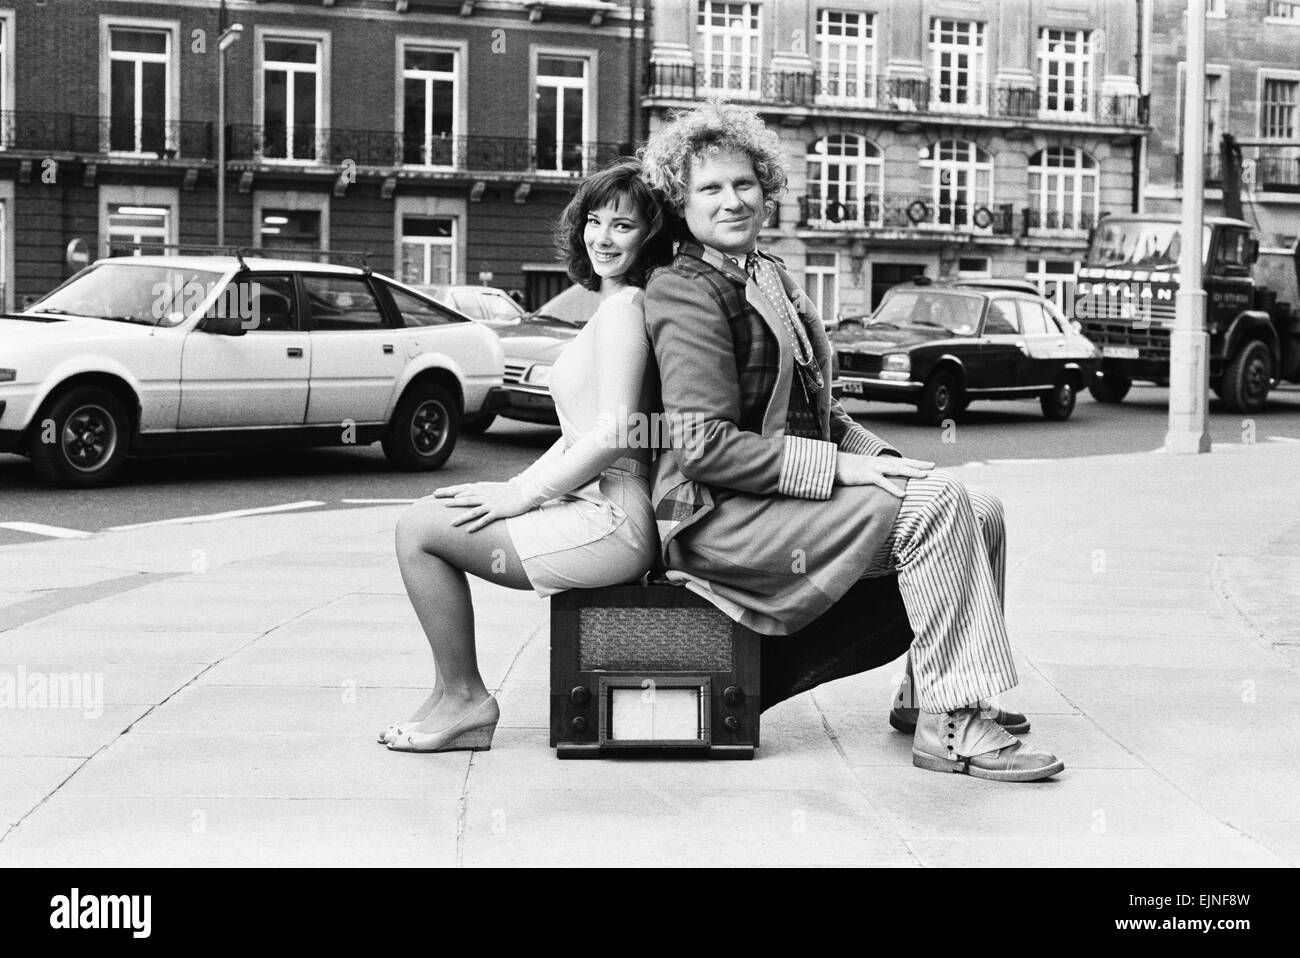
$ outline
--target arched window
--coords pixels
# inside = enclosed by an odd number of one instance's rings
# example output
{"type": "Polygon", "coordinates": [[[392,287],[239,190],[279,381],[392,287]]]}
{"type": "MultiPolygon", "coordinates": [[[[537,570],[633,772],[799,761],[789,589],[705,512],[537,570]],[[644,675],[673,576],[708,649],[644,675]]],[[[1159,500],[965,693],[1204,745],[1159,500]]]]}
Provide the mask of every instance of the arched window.
{"type": "Polygon", "coordinates": [[[992,160],[988,152],[972,142],[959,140],[944,140],[933,144],[919,165],[931,171],[931,199],[930,224],[984,233],[991,232],[994,221],[992,189],[992,160]]]}
{"type": "Polygon", "coordinates": [[[855,134],[838,133],[829,135],[812,144],[807,154],[807,196],[806,219],[810,225],[823,228],[872,226],[880,223],[882,162],[879,150],[863,137],[855,134]]]}
{"type": "Polygon", "coordinates": [[[1028,182],[1031,204],[1030,229],[1055,231],[1087,231],[1097,222],[1098,175],[1095,161],[1079,148],[1049,147],[1031,155],[1028,171],[1028,182]]]}

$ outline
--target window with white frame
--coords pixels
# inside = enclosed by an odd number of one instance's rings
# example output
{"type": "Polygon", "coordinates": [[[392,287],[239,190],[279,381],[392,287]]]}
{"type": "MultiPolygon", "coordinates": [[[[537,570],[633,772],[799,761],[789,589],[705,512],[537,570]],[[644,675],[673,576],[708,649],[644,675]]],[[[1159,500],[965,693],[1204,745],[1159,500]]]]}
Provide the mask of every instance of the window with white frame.
{"type": "Polygon", "coordinates": [[[972,229],[977,232],[990,232],[994,219],[992,208],[992,159],[986,151],[973,142],[957,140],[944,140],[932,145],[920,165],[931,172],[933,210],[930,215],[929,224],[972,229]]]}
{"type": "Polygon", "coordinates": [[[455,219],[450,217],[430,217],[404,216],[402,220],[401,253],[398,275],[401,281],[409,285],[451,285],[457,282],[455,219]]]}
{"type": "Polygon", "coordinates": [[[1032,259],[1027,264],[1026,279],[1036,284],[1046,298],[1051,299],[1066,316],[1073,316],[1075,312],[1073,298],[1077,274],[1081,264],[1077,261],[1071,261],[1040,259],[1032,259]]]}
{"type": "Polygon", "coordinates": [[[537,57],[535,102],[536,158],[537,168],[542,171],[581,173],[584,169],[587,112],[589,108],[589,61],[587,57],[543,54],[537,57]]]}
{"type": "Polygon", "coordinates": [[[1268,7],[1268,17],[1292,21],[1300,22],[1300,0],[1269,0],[1268,7]]]}
{"type": "Polygon", "coordinates": [[[1087,115],[1091,109],[1092,51],[1090,33],[1085,30],[1042,28],[1039,33],[1038,56],[1039,87],[1043,112],[1052,114],[1087,115]]]}
{"type": "MultiPolygon", "coordinates": [[[[1224,128],[1226,104],[1230,81],[1226,72],[1220,72],[1220,68],[1207,68],[1205,79],[1205,149],[1209,154],[1218,150],[1218,139],[1224,128]]],[[[1181,152],[1184,135],[1184,112],[1182,108],[1186,95],[1186,63],[1179,63],[1178,70],[1177,142],[1181,152]]]]}
{"type": "Polygon", "coordinates": [[[324,245],[322,234],[322,218],[320,210],[300,210],[263,208],[259,232],[260,244],[263,248],[317,251],[322,249],[324,245]]]}
{"type": "Polygon", "coordinates": [[[320,40],[269,36],[263,38],[262,85],[262,152],[264,158],[314,161],[320,158],[318,144],[322,134],[322,44],[320,40]]]}
{"type": "Polygon", "coordinates": [[[1263,82],[1260,109],[1260,131],[1262,137],[1276,139],[1292,139],[1296,137],[1296,119],[1297,93],[1300,89],[1300,79],[1291,79],[1272,77],[1264,77],[1263,82]]]}
{"type": "Polygon", "coordinates": [[[109,110],[108,149],[114,152],[163,154],[165,150],[175,148],[168,143],[169,106],[171,99],[170,81],[172,48],[170,31],[129,27],[109,27],[109,110]]]}
{"type": "Polygon", "coordinates": [[[816,58],[819,84],[818,97],[821,101],[869,105],[874,99],[875,46],[873,14],[823,9],[818,11],[816,35],[816,58]]]}
{"type": "Polygon", "coordinates": [[[882,161],[880,151],[863,137],[855,134],[838,133],[829,135],[812,144],[806,156],[807,168],[807,184],[806,217],[810,224],[823,227],[879,225],[881,213],[882,179],[882,161]]]}
{"type": "Polygon", "coordinates": [[[457,113],[458,91],[458,58],[455,50],[408,47],[402,50],[403,114],[403,162],[410,165],[445,167],[456,166],[455,138],[459,129],[457,113]]]}
{"type": "Polygon", "coordinates": [[[1028,181],[1031,204],[1031,227],[1044,230],[1083,231],[1090,230],[1097,220],[1098,174],[1095,161],[1079,148],[1051,147],[1038,151],[1029,158],[1028,181]]]}
{"type": "Polygon", "coordinates": [[[714,91],[724,91],[741,96],[756,95],[760,92],[760,47],[761,37],[760,4],[751,2],[722,2],[718,0],[699,0],[697,25],[701,63],[700,73],[705,88],[714,91]]]}
{"type": "Polygon", "coordinates": [[[805,276],[805,288],[823,321],[834,321],[838,316],[838,277],[839,273],[838,252],[809,252],[806,259],[805,276]]]}
{"type": "Polygon", "coordinates": [[[943,112],[982,112],[985,108],[985,90],[986,58],[984,24],[973,21],[935,18],[931,21],[930,39],[932,107],[943,112]]]}
{"type": "Polygon", "coordinates": [[[107,209],[107,227],[108,255],[141,255],[148,252],[159,253],[164,252],[163,246],[169,241],[171,209],[164,206],[143,206],[120,204],[110,204],[107,209]]]}
{"type": "Polygon", "coordinates": [[[957,267],[957,279],[984,279],[991,278],[990,257],[959,257],[957,267]]]}

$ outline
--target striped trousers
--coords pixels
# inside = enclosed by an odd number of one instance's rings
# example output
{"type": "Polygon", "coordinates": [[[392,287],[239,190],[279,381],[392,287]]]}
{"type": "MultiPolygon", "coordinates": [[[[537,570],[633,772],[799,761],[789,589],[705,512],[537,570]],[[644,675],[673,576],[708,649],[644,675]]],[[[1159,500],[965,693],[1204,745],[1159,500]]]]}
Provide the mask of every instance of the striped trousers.
{"type": "Polygon", "coordinates": [[[1015,686],[1018,681],[1003,617],[1006,554],[1004,517],[1000,500],[990,493],[971,489],[947,474],[936,472],[924,478],[908,480],[896,523],[867,575],[897,573],[900,591],[914,636],[908,659],[908,680],[902,684],[900,703],[936,713],[975,705],[1015,686]]]}

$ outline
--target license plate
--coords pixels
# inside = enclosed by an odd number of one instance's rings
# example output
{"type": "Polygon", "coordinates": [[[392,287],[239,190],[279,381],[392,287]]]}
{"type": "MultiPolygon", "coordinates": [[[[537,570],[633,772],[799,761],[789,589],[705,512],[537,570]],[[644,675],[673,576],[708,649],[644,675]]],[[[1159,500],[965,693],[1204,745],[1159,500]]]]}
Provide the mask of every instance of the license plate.
{"type": "Polygon", "coordinates": [[[1120,346],[1103,346],[1102,353],[1103,357],[1122,359],[1139,359],[1139,349],[1136,347],[1120,346]]]}
{"type": "Polygon", "coordinates": [[[862,394],[864,389],[862,382],[842,380],[842,391],[847,394],[862,394]]]}

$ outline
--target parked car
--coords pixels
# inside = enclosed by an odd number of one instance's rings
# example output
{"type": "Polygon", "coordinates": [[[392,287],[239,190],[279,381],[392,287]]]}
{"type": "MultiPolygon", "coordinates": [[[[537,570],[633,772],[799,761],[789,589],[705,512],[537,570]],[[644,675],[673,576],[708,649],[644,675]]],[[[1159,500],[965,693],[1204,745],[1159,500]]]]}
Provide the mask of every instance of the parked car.
{"type": "Polygon", "coordinates": [[[466,285],[430,285],[412,287],[465,315],[494,328],[499,328],[518,325],[527,312],[504,291],[493,287],[466,285]]]}
{"type": "Polygon", "coordinates": [[[1100,353],[1049,300],[1016,284],[998,281],[948,284],[914,283],[892,287],[871,316],[847,317],[831,337],[840,368],[838,386],[844,396],[878,401],[916,403],[921,418],[936,425],[960,413],[974,399],[1039,398],[1044,415],[1051,420],[1067,420],[1073,412],[1078,391],[1089,382],[1100,360],[1100,353]]]}
{"type": "Polygon", "coordinates": [[[0,318],[0,449],[29,456],[40,478],[62,486],[85,487],[112,482],[128,453],[216,447],[364,444],[379,441],[392,464],[412,471],[440,468],[452,453],[464,413],[487,413],[504,402],[501,343],[494,332],[385,276],[349,266],[242,256],[123,256],[97,261],[22,312],[0,318]]]}
{"type": "MultiPolygon", "coordinates": [[[[559,424],[549,386],[551,367],[561,351],[591,318],[599,304],[599,294],[574,284],[548,301],[517,325],[497,330],[504,350],[504,384],[508,394],[508,403],[495,414],[513,420],[549,424],[559,424]]],[[[485,425],[477,421],[473,426],[481,431],[491,424],[492,418],[485,425]]]]}

